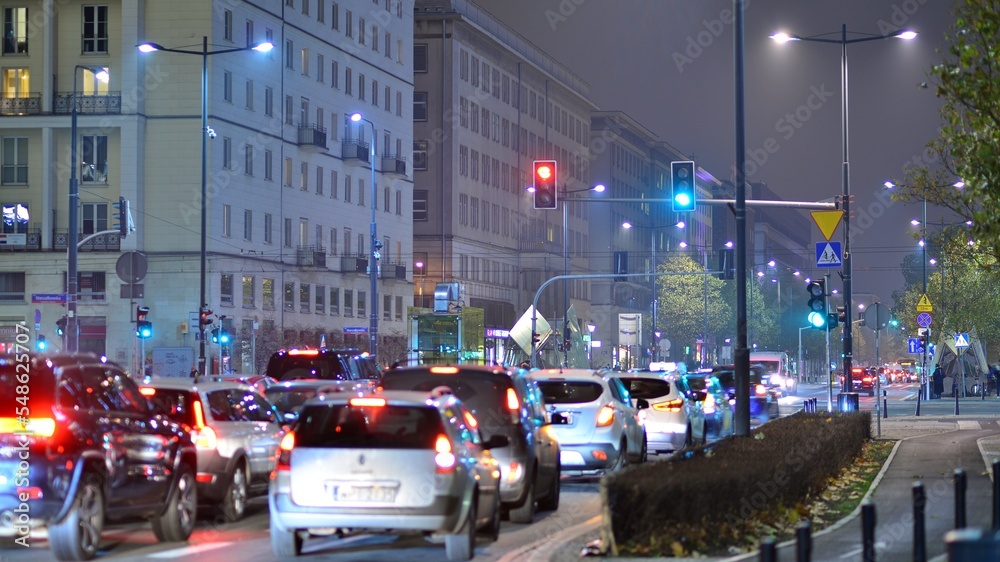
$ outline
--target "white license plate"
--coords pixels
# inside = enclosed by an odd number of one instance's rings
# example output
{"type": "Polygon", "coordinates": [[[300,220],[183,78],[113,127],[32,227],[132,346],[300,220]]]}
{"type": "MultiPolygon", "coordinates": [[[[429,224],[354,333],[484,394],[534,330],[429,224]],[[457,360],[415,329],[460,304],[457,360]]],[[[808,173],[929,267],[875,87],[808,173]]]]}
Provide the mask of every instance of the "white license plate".
{"type": "Polygon", "coordinates": [[[337,502],[387,503],[391,503],[395,501],[398,485],[359,485],[340,483],[328,484],[328,489],[331,491],[333,500],[337,502]]]}

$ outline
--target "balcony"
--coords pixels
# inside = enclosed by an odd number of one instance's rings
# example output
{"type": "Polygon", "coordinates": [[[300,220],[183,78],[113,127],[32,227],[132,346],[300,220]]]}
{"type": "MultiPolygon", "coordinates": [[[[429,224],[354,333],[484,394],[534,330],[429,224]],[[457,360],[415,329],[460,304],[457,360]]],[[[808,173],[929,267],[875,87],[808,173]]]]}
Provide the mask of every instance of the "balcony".
{"type": "Polygon", "coordinates": [[[351,159],[356,159],[363,163],[368,163],[370,154],[370,144],[355,140],[344,140],[342,143],[342,158],[346,160],[351,159]]]}
{"type": "Polygon", "coordinates": [[[403,264],[383,264],[380,268],[380,278],[385,279],[389,279],[406,280],[406,266],[403,264]]]}
{"type": "MultiPolygon", "coordinates": [[[[121,238],[119,232],[98,235],[79,247],[79,252],[115,252],[120,251],[121,238]]],[[[69,237],[68,231],[54,231],[53,236],[53,250],[66,250],[69,237]]],[[[77,239],[87,235],[82,233],[77,236],[77,239]]]]}
{"type": "Polygon", "coordinates": [[[0,252],[11,251],[41,251],[41,232],[38,230],[33,230],[25,233],[20,233],[0,234],[0,252]]]}
{"type": "Polygon", "coordinates": [[[534,252],[545,253],[559,256],[563,256],[563,249],[561,244],[547,240],[535,239],[526,239],[519,242],[519,250],[522,252],[534,252]]]}
{"type": "MultiPolygon", "coordinates": [[[[121,114],[121,97],[120,92],[110,92],[102,95],[90,95],[76,94],[77,114],[89,114],[96,115],[121,114]]],[[[53,114],[71,114],[73,93],[56,93],[53,102],[53,114]]]]}
{"type": "Polygon", "coordinates": [[[320,149],[324,150],[327,149],[327,131],[324,127],[317,125],[300,124],[298,131],[298,142],[299,146],[305,148],[320,149]]]}
{"type": "Polygon", "coordinates": [[[296,265],[301,266],[322,267],[326,267],[326,253],[324,249],[313,246],[301,246],[297,248],[296,265]]]}
{"type": "Polygon", "coordinates": [[[355,256],[343,256],[341,259],[341,272],[349,273],[351,272],[367,274],[368,261],[367,257],[355,256]]]}
{"type": "Polygon", "coordinates": [[[392,174],[402,176],[406,176],[406,162],[404,157],[389,154],[391,155],[383,155],[381,161],[381,170],[383,174],[392,174]]]}
{"type": "Polygon", "coordinates": [[[6,116],[37,115],[41,113],[41,93],[29,93],[22,97],[6,97],[0,98],[0,115],[6,116]]]}

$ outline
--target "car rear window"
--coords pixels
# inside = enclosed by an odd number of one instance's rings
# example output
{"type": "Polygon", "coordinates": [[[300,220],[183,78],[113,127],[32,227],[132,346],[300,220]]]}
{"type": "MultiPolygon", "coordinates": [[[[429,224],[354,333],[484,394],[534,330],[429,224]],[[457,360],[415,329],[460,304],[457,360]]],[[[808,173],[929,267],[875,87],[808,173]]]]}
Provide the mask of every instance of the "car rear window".
{"type": "Polygon", "coordinates": [[[327,352],[305,353],[300,354],[276,352],[269,360],[266,374],[279,381],[299,379],[354,380],[359,377],[348,370],[343,359],[339,354],[327,352]]]}
{"type": "Polygon", "coordinates": [[[316,386],[305,386],[299,387],[295,386],[285,387],[280,385],[272,387],[267,390],[266,396],[269,400],[280,412],[285,413],[289,412],[300,406],[307,400],[317,395],[320,387],[316,386]]]}
{"type": "Polygon", "coordinates": [[[434,448],[437,437],[444,433],[441,415],[435,407],[389,405],[381,407],[353,407],[345,404],[337,406],[319,405],[309,406],[304,409],[295,428],[296,447],[417,449],[434,448]]]}
{"type": "Polygon", "coordinates": [[[599,383],[586,381],[537,381],[547,404],[571,404],[592,402],[597,400],[603,393],[603,387],[599,383]]]}
{"type": "Polygon", "coordinates": [[[451,374],[445,374],[419,370],[390,370],[384,374],[380,384],[384,390],[412,390],[428,392],[438,387],[447,386],[473,414],[481,424],[480,429],[488,437],[501,426],[511,424],[510,410],[507,406],[507,390],[513,388],[509,377],[468,371],[451,374]]]}
{"type": "Polygon", "coordinates": [[[27,405],[30,416],[41,416],[52,417],[51,409],[55,391],[55,377],[50,370],[40,368],[41,362],[16,362],[17,354],[0,357],[0,390],[0,406],[2,410],[0,417],[11,417],[23,407],[27,405]]]}
{"type": "Polygon", "coordinates": [[[709,385],[708,386],[708,381],[705,377],[695,376],[690,376],[685,379],[687,383],[691,390],[696,391],[707,390],[709,385]]]}
{"type": "MultiPolygon", "coordinates": [[[[732,369],[727,370],[713,371],[712,374],[717,377],[722,387],[727,388],[731,388],[735,387],[735,375],[732,369]]],[[[752,368],[749,373],[749,381],[751,385],[761,384],[761,371],[752,368]]]]}
{"type": "Polygon", "coordinates": [[[639,378],[622,378],[622,382],[628,387],[631,397],[636,399],[641,398],[646,400],[660,398],[671,394],[671,386],[669,381],[661,379],[639,378]]]}
{"type": "Polygon", "coordinates": [[[192,409],[190,392],[182,389],[161,389],[157,388],[152,395],[148,395],[149,390],[146,397],[154,407],[154,411],[163,415],[174,421],[190,425],[194,425],[194,415],[192,409]]]}

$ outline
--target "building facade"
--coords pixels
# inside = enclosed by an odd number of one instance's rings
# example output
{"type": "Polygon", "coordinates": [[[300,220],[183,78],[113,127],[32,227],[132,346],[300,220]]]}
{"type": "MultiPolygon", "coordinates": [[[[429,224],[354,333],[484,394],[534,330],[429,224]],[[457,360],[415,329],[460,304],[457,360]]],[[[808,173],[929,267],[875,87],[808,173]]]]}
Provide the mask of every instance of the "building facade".
{"type": "MultiPolygon", "coordinates": [[[[563,200],[557,210],[534,210],[530,187],[533,160],[552,159],[558,162],[557,177],[561,195],[572,197],[590,187],[591,176],[585,150],[589,142],[589,115],[596,108],[587,98],[587,84],[474,3],[461,0],[416,1],[414,40],[414,239],[415,261],[421,265],[416,278],[416,301],[430,308],[434,287],[441,282],[459,282],[462,304],[484,309],[486,332],[499,335],[484,343],[486,360],[503,360],[504,334],[534,300],[536,289],[554,275],[586,271],[589,243],[587,207],[563,200]]],[[[560,326],[570,304],[581,320],[589,313],[589,283],[579,280],[552,285],[539,295],[539,312],[555,326],[560,326]]]]}
{"type": "Polygon", "coordinates": [[[202,138],[207,134],[206,302],[215,323],[233,335],[229,348],[212,347],[213,371],[255,372],[263,368],[260,346],[308,343],[367,347],[367,335],[344,336],[368,326],[372,308],[368,274],[373,205],[381,249],[376,307],[383,339],[404,341],[406,308],[412,304],[412,169],[412,1],[232,0],[157,2],[129,0],[99,4],[44,1],[41,8],[4,9],[5,24],[19,33],[2,51],[4,82],[1,129],[4,168],[0,197],[4,212],[3,234],[18,234],[0,250],[0,338],[7,344],[12,325],[25,322],[57,348],[56,321],[67,312],[59,297],[66,291],[70,167],[70,109],[77,103],[80,169],[79,237],[112,229],[118,197],[128,199],[135,228],[125,239],[111,232],[84,243],[79,252],[80,349],[101,353],[136,369],[141,364],[135,333],[135,306],[147,306],[154,329],[144,348],[197,348],[202,231],[200,226],[202,138]],[[120,257],[142,253],[144,275],[126,284],[116,272],[120,257]],[[209,131],[201,128],[202,64],[207,70],[206,110],[209,131]],[[267,55],[245,49],[264,40],[275,44],[267,55]],[[167,50],[142,54],[134,46],[151,41],[167,50]],[[373,141],[376,149],[374,190],[368,153],[373,141]],[[346,117],[360,111],[367,121],[352,123],[346,117]],[[101,69],[110,75],[107,84],[96,79],[101,69]]]}

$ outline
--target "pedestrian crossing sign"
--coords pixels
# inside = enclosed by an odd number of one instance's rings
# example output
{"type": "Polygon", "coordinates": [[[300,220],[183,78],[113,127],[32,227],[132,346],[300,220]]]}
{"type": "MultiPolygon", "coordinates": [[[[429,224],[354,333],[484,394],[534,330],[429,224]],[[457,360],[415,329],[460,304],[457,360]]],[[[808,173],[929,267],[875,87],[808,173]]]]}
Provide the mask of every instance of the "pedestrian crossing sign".
{"type": "Polygon", "coordinates": [[[837,241],[816,242],[816,267],[839,267],[842,265],[841,252],[841,243],[837,241]]]}
{"type": "Polygon", "coordinates": [[[955,336],[955,347],[960,348],[965,348],[969,347],[969,338],[967,333],[956,333],[955,336]]]}

